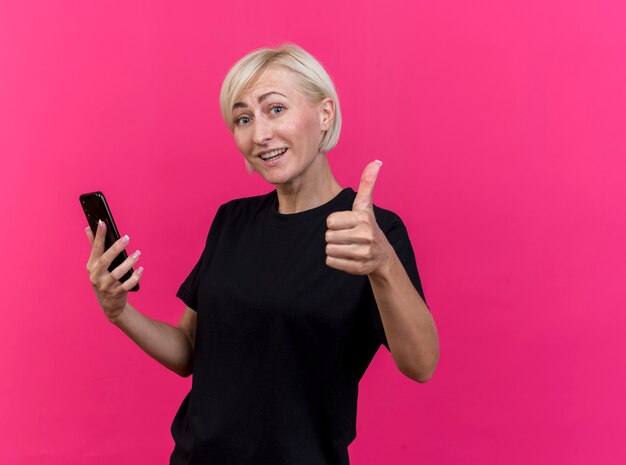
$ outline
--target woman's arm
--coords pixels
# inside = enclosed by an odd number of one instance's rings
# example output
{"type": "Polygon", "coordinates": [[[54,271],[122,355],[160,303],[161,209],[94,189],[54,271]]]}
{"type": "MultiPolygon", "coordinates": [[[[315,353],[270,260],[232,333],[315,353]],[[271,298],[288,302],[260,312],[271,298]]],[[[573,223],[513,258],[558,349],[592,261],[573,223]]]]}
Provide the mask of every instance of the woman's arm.
{"type": "Polygon", "coordinates": [[[419,382],[426,382],[432,375],[439,359],[439,346],[437,333],[434,321],[426,305],[414,287],[395,251],[378,225],[375,218],[372,201],[372,193],[381,162],[372,162],[365,168],[352,211],[336,212],[330,215],[327,220],[328,230],[326,234],[326,262],[328,266],[353,274],[368,275],[377,304],[391,353],[396,364],[403,374],[419,382]]]}
{"type": "Polygon", "coordinates": [[[437,331],[432,315],[421,297],[414,287],[395,251],[391,250],[387,264],[368,275],[377,304],[391,353],[397,366],[403,374],[419,382],[425,382],[430,379],[436,367],[439,356],[439,347],[437,331]]]}
{"type": "Polygon", "coordinates": [[[191,375],[193,371],[193,359],[196,323],[196,312],[187,306],[181,318],[176,327],[164,322],[146,316],[127,303],[123,312],[110,321],[118,327],[142,349],[151,357],[167,368],[184,377],[191,375]]]}
{"type": "Polygon", "coordinates": [[[196,323],[196,312],[188,306],[176,327],[166,323],[145,316],[127,302],[127,292],[134,287],[141,278],[143,272],[140,267],[124,284],[118,281],[138,261],[139,255],[138,251],[129,256],[125,261],[111,272],[107,270],[114,258],[127,247],[129,240],[126,235],[114,243],[108,250],[104,252],[104,240],[106,232],[106,225],[100,221],[95,239],[89,227],[85,231],[92,245],[92,249],[86,267],[99,303],[108,319],[117,326],[150,356],[169,369],[182,376],[188,376],[192,373],[196,323]]]}

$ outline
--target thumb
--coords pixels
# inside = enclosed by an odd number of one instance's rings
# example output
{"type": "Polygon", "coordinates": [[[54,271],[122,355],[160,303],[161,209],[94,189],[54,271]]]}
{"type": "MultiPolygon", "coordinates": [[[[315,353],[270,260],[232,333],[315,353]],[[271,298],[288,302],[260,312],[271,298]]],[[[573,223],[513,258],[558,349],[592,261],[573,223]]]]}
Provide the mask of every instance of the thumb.
{"type": "Polygon", "coordinates": [[[371,162],[367,165],[362,174],[357,194],[353,203],[352,211],[372,209],[372,198],[373,190],[382,162],[378,160],[371,162]]]}

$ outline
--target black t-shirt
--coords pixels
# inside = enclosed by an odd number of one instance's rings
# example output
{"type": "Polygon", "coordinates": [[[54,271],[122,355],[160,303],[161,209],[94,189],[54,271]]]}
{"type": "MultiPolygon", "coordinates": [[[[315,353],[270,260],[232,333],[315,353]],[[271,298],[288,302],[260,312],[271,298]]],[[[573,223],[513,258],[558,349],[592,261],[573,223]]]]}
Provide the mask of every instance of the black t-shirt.
{"type": "MultiPolygon", "coordinates": [[[[176,294],[191,308],[198,311],[192,389],[181,405],[172,425],[172,432],[176,445],[171,457],[170,465],[345,465],[349,463],[347,448],[355,436],[358,383],[381,343],[387,346],[384,330],[367,276],[357,276],[332,269],[325,264],[325,246],[326,218],[331,212],[351,210],[356,192],[347,187],[329,202],[316,208],[295,214],[279,214],[276,191],[265,195],[231,201],[220,207],[212,224],[202,256],[176,294]]],[[[374,207],[377,222],[394,248],[418,292],[423,295],[412,249],[405,227],[399,217],[390,211],[374,207]]]]}

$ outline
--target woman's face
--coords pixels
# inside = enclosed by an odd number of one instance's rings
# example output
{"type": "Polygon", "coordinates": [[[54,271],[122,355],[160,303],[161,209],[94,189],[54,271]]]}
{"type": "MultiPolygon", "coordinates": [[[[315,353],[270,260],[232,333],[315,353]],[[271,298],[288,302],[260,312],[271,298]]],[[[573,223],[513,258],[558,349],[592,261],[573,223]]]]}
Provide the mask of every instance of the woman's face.
{"type": "Polygon", "coordinates": [[[271,184],[283,184],[304,182],[316,176],[316,169],[322,163],[314,163],[322,156],[319,147],[324,131],[330,128],[334,114],[333,100],[327,99],[318,104],[311,103],[297,88],[292,72],[280,66],[270,66],[256,83],[241,94],[234,105],[233,114],[234,128],[233,132],[236,144],[251,167],[271,184]]]}

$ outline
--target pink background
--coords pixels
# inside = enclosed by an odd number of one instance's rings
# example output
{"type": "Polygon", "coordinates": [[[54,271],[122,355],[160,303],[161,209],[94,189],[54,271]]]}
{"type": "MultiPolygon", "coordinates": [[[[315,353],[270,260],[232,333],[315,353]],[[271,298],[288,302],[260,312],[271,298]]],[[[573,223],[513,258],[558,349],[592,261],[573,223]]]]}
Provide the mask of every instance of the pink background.
{"type": "Polygon", "coordinates": [[[0,340],[0,464],[166,464],[173,445],[168,427],[191,383],[154,363],[105,319],[96,302],[84,269],[89,249],[78,197],[83,191],[104,190],[122,231],[131,235],[130,249],[141,248],[145,276],[133,303],[150,316],[176,324],[184,306],[174,294],[200,254],[208,227],[218,206],[229,199],[267,192],[271,187],[255,176],[249,177],[218,111],[218,88],[229,66],[251,49],[292,40],[320,58],[336,81],[345,121],[340,144],[329,155],[340,183],[356,187],[364,164],[377,157],[385,162],[375,190],[375,203],[399,212],[409,228],[427,298],[438,325],[442,356],[433,380],[422,386],[402,377],[386,351],[380,351],[361,384],[357,439],[350,450],[353,464],[621,464],[626,462],[626,369],[624,276],[626,219],[625,199],[626,11],[623,1],[433,1],[317,1],[307,7],[288,1],[255,2],[243,0],[215,5],[205,2],[104,2],[44,1],[0,2],[0,210],[2,329],[0,340]]]}

